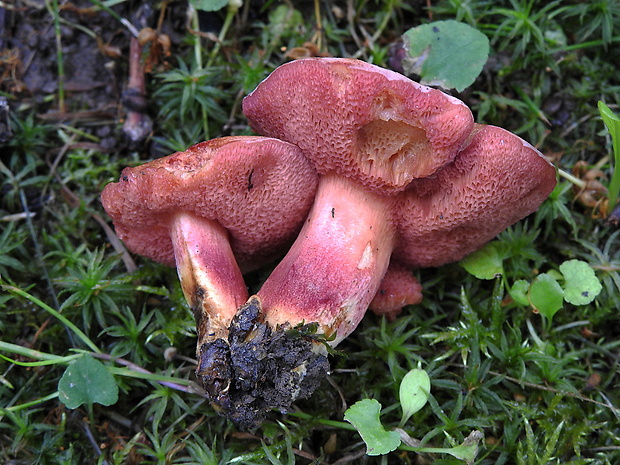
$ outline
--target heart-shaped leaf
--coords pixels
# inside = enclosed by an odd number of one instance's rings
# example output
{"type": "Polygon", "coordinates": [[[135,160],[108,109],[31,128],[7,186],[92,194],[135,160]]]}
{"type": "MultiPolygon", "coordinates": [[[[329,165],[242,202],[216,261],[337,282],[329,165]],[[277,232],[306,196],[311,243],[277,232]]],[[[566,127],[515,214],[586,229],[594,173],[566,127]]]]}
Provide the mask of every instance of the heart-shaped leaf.
{"type": "Polygon", "coordinates": [[[118,399],[118,387],[114,378],[103,364],[89,355],[84,355],[78,359],[66,369],[59,382],[58,388],[60,400],[70,409],[75,409],[83,404],[90,405],[97,403],[107,406],[114,404],[118,399]]]}
{"type": "Polygon", "coordinates": [[[530,303],[538,311],[547,318],[551,320],[557,311],[563,306],[564,296],[563,290],[555,278],[546,273],[542,273],[534,280],[530,287],[529,294],[530,303]]]}
{"type": "Polygon", "coordinates": [[[437,21],[410,29],[403,36],[408,57],[403,60],[402,65],[407,74],[420,74],[422,84],[442,87],[446,89],[454,88],[460,92],[473,83],[482,70],[488,58],[490,48],[488,39],[484,34],[467,24],[452,20],[446,21],[437,21]]]}
{"type": "Polygon", "coordinates": [[[589,264],[583,261],[574,259],[562,263],[559,268],[564,278],[564,299],[568,302],[574,305],[585,305],[593,301],[602,290],[602,286],[589,264]]]}

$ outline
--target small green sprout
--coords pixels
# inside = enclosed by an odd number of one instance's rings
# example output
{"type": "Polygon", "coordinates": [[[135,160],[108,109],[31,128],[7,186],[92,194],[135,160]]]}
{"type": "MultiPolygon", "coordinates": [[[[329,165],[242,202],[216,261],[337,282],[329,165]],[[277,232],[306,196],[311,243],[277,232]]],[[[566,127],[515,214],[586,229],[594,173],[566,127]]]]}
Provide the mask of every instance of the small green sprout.
{"type": "MultiPolygon", "coordinates": [[[[602,286],[590,265],[583,261],[574,259],[563,262],[559,267],[559,271],[553,270],[540,274],[531,282],[522,279],[515,281],[509,289],[510,295],[514,301],[523,306],[530,306],[550,321],[557,312],[563,307],[565,302],[575,305],[586,305],[592,302],[602,290],[602,286]]],[[[473,253],[461,260],[460,265],[467,271],[479,279],[484,279],[488,280],[504,274],[503,261],[511,255],[506,252],[501,252],[497,242],[491,242],[482,249],[473,253]]]]}
{"type": "Polygon", "coordinates": [[[563,289],[557,281],[552,275],[545,273],[541,273],[530,285],[525,296],[525,300],[517,300],[524,305],[530,304],[536,312],[539,312],[549,320],[551,320],[557,311],[563,307],[564,295],[563,289]]]}
{"type": "Polygon", "coordinates": [[[583,261],[574,259],[563,262],[559,268],[559,272],[542,273],[531,283],[524,280],[517,280],[509,291],[512,298],[521,305],[530,305],[550,321],[558,310],[563,307],[564,301],[576,305],[586,305],[592,302],[602,290],[602,286],[589,264],[583,261]]]}
{"type": "Polygon", "coordinates": [[[601,292],[602,287],[592,268],[585,262],[578,260],[569,260],[561,264],[559,269],[563,276],[564,280],[564,300],[574,305],[585,305],[591,303],[594,299],[601,292]]]}
{"type": "Polygon", "coordinates": [[[419,369],[415,369],[408,372],[403,379],[400,385],[399,394],[400,403],[403,411],[400,425],[401,427],[408,421],[410,417],[424,407],[428,400],[431,385],[429,376],[426,371],[419,369]]]}
{"type": "Polygon", "coordinates": [[[384,455],[397,449],[401,443],[400,434],[396,431],[387,431],[381,423],[380,416],[381,405],[376,399],[364,399],[357,402],[353,405],[345,412],[344,419],[350,423],[355,427],[366,444],[368,456],[384,455]]]}

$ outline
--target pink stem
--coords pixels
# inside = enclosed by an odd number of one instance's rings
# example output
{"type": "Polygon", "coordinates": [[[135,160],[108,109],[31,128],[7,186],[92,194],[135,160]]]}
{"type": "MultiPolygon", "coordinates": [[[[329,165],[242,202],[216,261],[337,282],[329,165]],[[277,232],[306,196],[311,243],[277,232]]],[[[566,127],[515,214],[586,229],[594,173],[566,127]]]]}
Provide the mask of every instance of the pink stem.
{"type": "Polygon", "coordinates": [[[198,335],[198,349],[205,341],[219,338],[226,338],[229,325],[237,310],[248,298],[247,289],[233,253],[231,249],[227,232],[219,223],[187,213],[178,213],[174,217],[170,226],[170,233],[174,248],[177,268],[183,291],[195,315],[198,335]]]}
{"type": "Polygon", "coordinates": [[[353,181],[334,175],[321,177],[315,202],[307,221],[290,251],[265,282],[258,294],[268,323],[275,327],[280,324],[319,323],[322,331],[328,336],[336,332],[334,346],[352,332],[359,323],[376,292],[387,269],[394,245],[395,235],[391,215],[392,198],[372,193],[353,181]]]}

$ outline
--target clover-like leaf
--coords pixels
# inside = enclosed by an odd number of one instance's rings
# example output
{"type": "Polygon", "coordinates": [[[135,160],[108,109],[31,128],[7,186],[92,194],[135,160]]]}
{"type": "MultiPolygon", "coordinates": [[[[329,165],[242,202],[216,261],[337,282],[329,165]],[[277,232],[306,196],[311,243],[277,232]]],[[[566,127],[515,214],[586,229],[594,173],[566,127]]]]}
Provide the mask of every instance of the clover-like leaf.
{"type": "Polygon", "coordinates": [[[602,290],[602,286],[589,264],[580,260],[573,259],[562,263],[559,268],[564,278],[564,299],[568,302],[574,305],[585,305],[593,301],[602,290]]]}
{"type": "Polygon", "coordinates": [[[97,403],[107,406],[114,404],[118,399],[118,386],[113,376],[101,362],[88,355],[84,355],[78,359],[66,369],[59,382],[58,388],[60,400],[70,409],[75,409],[83,404],[90,405],[97,403]]]}
{"type": "Polygon", "coordinates": [[[407,373],[401,382],[399,390],[399,395],[401,406],[403,411],[402,416],[401,425],[407,422],[410,417],[417,412],[427,403],[431,387],[430,378],[427,372],[421,369],[413,369],[407,373]]]}
{"type": "Polygon", "coordinates": [[[380,455],[384,455],[398,448],[401,442],[400,435],[397,431],[386,431],[380,421],[380,415],[381,405],[376,399],[365,399],[355,403],[345,412],[344,419],[353,425],[357,430],[367,446],[367,455],[373,456],[380,455]]]}

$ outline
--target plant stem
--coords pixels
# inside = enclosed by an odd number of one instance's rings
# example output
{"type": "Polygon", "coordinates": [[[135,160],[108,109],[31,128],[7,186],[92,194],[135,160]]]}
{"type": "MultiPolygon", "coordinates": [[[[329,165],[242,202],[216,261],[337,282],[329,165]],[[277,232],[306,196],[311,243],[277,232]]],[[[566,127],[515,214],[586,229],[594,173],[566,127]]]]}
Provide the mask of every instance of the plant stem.
{"type": "Polygon", "coordinates": [[[224,22],[219,34],[217,41],[212,49],[207,62],[207,68],[211,67],[221,48],[221,46],[232,23],[232,21],[239,8],[233,2],[229,2],[229,4],[224,22]]]}
{"type": "Polygon", "coordinates": [[[562,177],[578,187],[582,189],[586,187],[586,182],[563,170],[558,168],[558,174],[562,177]]]}
{"type": "MultiPolygon", "coordinates": [[[[202,49],[200,40],[200,36],[197,32],[194,36],[194,57],[196,65],[196,69],[202,70],[203,66],[202,53],[202,49]]],[[[203,136],[205,140],[209,140],[210,138],[209,132],[208,115],[205,107],[201,105],[201,115],[204,135],[203,136]]],[[[199,23],[197,11],[196,9],[190,6],[192,27],[193,31],[199,31],[199,23]]]]}
{"type": "Polygon", "coordinates": [[[59,9],[58,0],[52,0],[52,10],[51,12],[54,19],[54,24],[56,47],[56,60],[58,75],[58,107],[60,113],[65,113],[64,82],[65,75],[64,70],[64,63],[62,49],[60,23],[59,9]]]}
{"type": "Polygon", "coordinates": [[[313,420],[322,425],[352,431],[358,431],[351,423],[346,422],[331,420],[322,419],[299,411],[293,411],[288,413],[289,416],[306,420],[313,420]]]}
{"type": "MultiPolygon", "coordinates": [[[[48,361],[52,364],[57,363],[64,363],[82,355],[69,356],[63,357],[42,352],[19,345],[6,342],[0,340],[0,351],[2,351],[20,355],[29,358],[48,361]]],[[[27,366],[39,366],[34,364],[34,362],[19,362],[20,365],[27,366]]],[[[14,361],[2,356],[6,360],[8,359],[11,363],[15,363],[14,361]]],[[[49,364],[47,363],[37,362],[40,364],[49,364]]]]}
{"type": "Polygon", "coordinates": [[[99,8],[105,11],[109,14],[116,19],[127,28],[134,37],[137,37],[139,33],[138,29],[128,20],[120,16],[105,4],[97,0],[88,0],[99,8]]]}
{"type": "Polygon", "coordinates": [[[11,407],[5,408],[0,407],[0,412],[16,412],[42,403],[57,398],[59,395],[58,391],[50,394],[46,396],[31,401],[16,405],[11,407]]]}

